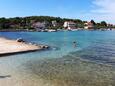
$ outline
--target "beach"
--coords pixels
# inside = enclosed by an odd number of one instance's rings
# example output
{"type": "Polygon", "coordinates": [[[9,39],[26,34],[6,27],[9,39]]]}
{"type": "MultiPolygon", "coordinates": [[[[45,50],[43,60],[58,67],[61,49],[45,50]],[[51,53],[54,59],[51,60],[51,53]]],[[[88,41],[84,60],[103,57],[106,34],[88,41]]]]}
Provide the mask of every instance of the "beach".
{"type": "Polygon", "coordinates": [[[14,54],[17,53],[29,52],[32,51],[40,50],[43,48],[41,46],[31,45],[33,44],[28,44],[24,42],[17,42],[16,40],[12,40],[4,38],[1,37],[0,40],[0,55],[14,54]]]}
{"type": "MultiPolygon", "coordinates": [[[[33,43],[46,45],[50,46],[50,49],[33,52],[25,53],[22,54],[8,55],[4,57],[0,58],[0,86],[115,86],[115,35],[115,31],[75,31],[77,32],[72,31],[68,31],[66,32],[49,33],[41,32],[0,32],[0,36],[2,37],[9,38],[10,40],[6,39],[4,40],[11,41],[15,41],[17,46],[17,44],[16,40],[11,40],[12,39],[22,38],[29,42],[33,43]],[[73,41],[77,41],[77,47],[73,47],[73,41]]],[[[28,44],[26,45],[32,45],[30,44],[26,43],[28,44]]]]}

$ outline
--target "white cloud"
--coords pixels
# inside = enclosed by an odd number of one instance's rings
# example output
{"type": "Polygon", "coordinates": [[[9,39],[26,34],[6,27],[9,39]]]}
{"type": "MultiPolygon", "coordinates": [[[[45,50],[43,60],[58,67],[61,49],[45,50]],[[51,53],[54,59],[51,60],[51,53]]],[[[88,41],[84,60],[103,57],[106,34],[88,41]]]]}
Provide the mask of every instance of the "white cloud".
{"type": "Polygon", "coordinates": [[[104,13],[109,13],[107,14],[113,13],[111,14],[115,13],[115,0],[94,0],[93,3],[97,8],[97,9],[92,10],[93,12],[104,13]]]}
{"type": "Polygon", "coordinates": [[[94,0],[92,1],[93,7],[93,8],[88,15],[95,19],[96,20],[100,21],[103,20],[104,20],[110,23],[110,22],[115,24],[115,0],[94,0]]]}

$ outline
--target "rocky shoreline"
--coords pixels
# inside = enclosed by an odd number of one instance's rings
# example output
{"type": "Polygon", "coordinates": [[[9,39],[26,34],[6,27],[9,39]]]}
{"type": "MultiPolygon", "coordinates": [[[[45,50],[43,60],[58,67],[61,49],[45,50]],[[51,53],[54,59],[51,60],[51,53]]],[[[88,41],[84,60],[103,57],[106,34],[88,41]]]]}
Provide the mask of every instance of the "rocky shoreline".
{"type": "Polygon", "coordinates": [[[24,53],[37,51],[45,49],[48,49],[49,47],[50,46],[43,45],[39,45],[35,44],[37,45],[30,43],[20,42],[16,40],[12,40],[0,37],[0,56],[10,55],[24,53]]]}

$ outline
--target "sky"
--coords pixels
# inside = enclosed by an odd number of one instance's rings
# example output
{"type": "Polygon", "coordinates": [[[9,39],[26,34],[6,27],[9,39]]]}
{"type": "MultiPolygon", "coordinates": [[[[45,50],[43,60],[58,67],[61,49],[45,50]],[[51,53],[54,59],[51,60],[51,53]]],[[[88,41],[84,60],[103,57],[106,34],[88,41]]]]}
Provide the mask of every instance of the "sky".
{"type": "Polygon", "coordinates": [[[34,16],[41,16],[39,15],[46,16],[52,16],[57,17],[79,19],[89,21],[92,19],[96,21],[97,22],[104,21],[108,21],[106,22],[115,24],[115,0],[0,0],[0,17],[8,17],[6,18],[13,17],[17,17],[34,16]]]}

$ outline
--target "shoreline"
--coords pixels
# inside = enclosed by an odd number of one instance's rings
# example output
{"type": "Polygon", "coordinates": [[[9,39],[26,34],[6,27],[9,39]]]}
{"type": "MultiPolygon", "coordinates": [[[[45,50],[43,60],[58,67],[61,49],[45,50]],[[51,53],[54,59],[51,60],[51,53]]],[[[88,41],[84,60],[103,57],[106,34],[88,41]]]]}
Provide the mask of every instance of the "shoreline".
{"type": "Polygon", "coordinates": [[[76,29],[68,30],[64,29],[56,30],[53,31],[53,29],[51,29],[47,31],[46,30],[42,31],[30,30],[14,30],[16,29],[12,30],[0,30],[0,32],[59,32],[63,31],[63,32],[67,31],[114,31],[115,29],[114,28],[111,30],[109,28],[107,29],[95,29],[97,30],[93,29],[87,29],[79,28],[81,29],[76,29]]]}
{"type": "Polygon", "coordinates": [[[41,50],[48,48],[48,46],[44,47],[44,45],[35,45],[23,42],[18,42],[15,40],[11,40],[6,38],[0,37],[0,57],[3,56],[5,56],[17,54],[31,52],[33,52],[41,50]]]}

